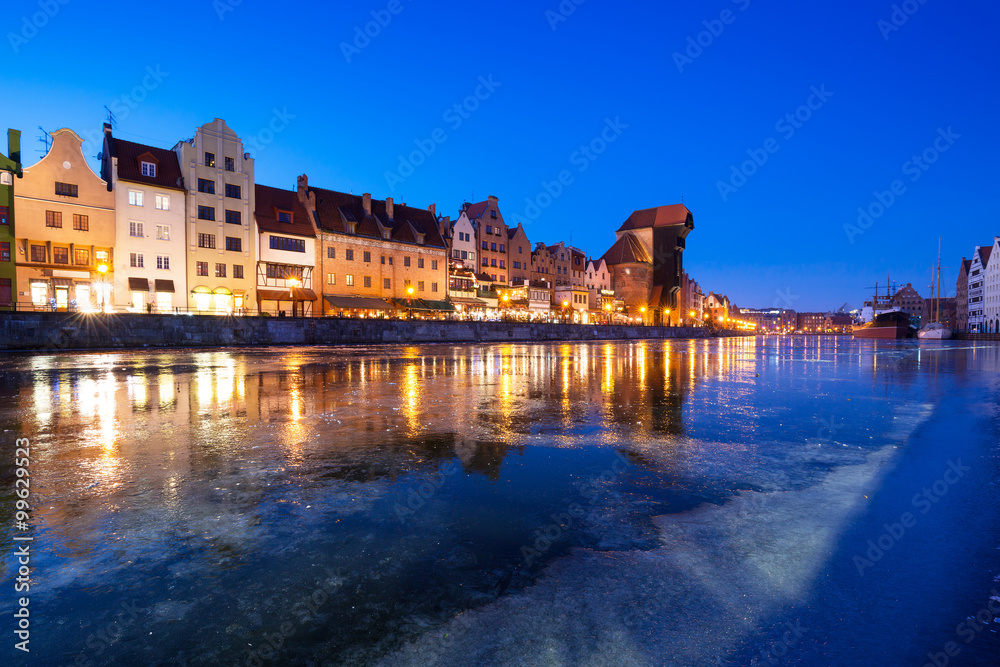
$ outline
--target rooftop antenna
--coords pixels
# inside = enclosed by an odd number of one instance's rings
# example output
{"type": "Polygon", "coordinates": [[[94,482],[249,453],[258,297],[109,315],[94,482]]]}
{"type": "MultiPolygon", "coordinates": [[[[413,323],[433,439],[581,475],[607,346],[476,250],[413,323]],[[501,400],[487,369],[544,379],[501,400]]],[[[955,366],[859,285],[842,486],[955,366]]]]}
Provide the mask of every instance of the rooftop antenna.
{"type": "Polygon", "coordinates": [[[36,152],[40,152],[43,158],[49,152],[51,145],[52,139],[50,133],[46,132],[42,126],[37,126],[41,133],[39,137],[38,136],[38,141],[44,144],[44,149],[40,149],[36,152]]]}
{"type": "Polygon", "coordinates": [[[118,129],[118,123],[115,114],[105,104],[104,108],[107,113],[106,121],[114,130],[118,129]]]}

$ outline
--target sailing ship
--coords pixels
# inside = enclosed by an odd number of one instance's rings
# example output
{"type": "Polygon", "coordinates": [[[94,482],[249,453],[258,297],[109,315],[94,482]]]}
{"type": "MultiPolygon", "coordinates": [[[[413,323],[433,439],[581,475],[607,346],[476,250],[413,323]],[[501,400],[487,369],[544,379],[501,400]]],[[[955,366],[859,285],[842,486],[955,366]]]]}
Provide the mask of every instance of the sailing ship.
{"type": "Polygon", "coordinates": [[[870,307],[872,311],[872,320],[860,326],[855,326],[853,332],[854,338],[875,339],[901,339],[913,337],[915,330],[910,323],[910,315],[894,306],[892,302],[894,289],[892,283],[887,279],[886,294],[880,294],[877,282],[875,288],[875,295],[872,301],[865,304],[865,311],[870,307]]]}
{"type": "Polygon", "coordinates": [[[934,296],[934,277],[932,272],[932,297],[935,301],[935,309],[934,320],[920,329],[917,334],[918,338],[924,340],[943,340],[950,339],[953,333],[951,329],[944,325],[940,320],[941,278],[941,240],[939,236],[939,252],[937,265],[936,269],[937,273],[937,282],[936,299],[934,296]]]}

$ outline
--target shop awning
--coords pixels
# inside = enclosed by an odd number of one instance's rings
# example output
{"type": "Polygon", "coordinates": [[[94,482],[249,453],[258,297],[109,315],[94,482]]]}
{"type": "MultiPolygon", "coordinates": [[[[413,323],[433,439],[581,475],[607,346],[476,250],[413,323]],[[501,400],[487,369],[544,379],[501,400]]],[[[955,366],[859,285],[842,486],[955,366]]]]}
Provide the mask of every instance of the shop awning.
{"type": "Polygon", "coordinates": [[[53,278],[52,281],[54,287],[72,287],[74,284],[74,280],[67,278],[53,278]]]}
{"type": "Polygon", "coordinates": [[[174,293],[175,289],[173,280],[161,279],[155,279],[154,283],[155,291],[157,292],[170,293],[174,293]]]}
{"type": "Polygon", "coordinates": [[[455,308],[453,304],[447,301],[424,300],[424,301],[431,310],[443,312],[455,312],[455,308]]]}
{"type": "Polygon", "coordinates": [[[257,292],[260,300],[287,301],[313,301],[317,300],[317,296],[313,290],[304,288],[266,289],[262,288],[258,288],[257,292]]]}
{"type": "Polygon", "coordinates": [[[415,298],[397,298],[391,300],[399,310],[422,311],[430,311],[434,310],[423,300],[415,298]]]}
{"type": "Polygon", "coordinates": [[[217,295],[232,295],[232,293],[228,288],[222,287],[220,287],[215,289],[213,293],[217,295]]]}
{"type": "Polygon", "coordinates": [[[140,291],[149,292],[149,283],[148,279],[139,278],[133,277],[128,278],[129,284],[129,291],[140,291]]]}
{"type": "Polygon", "coordinates": [[[475,307],[483,307],[487,305],[486,302],[476,298],[452,297],[451,302],[456,305],[470,306],[475,307]]]}
{"type": "Polygon", "coordinates": [[[336,296],[324,296],[325,300],[334,308],[348,310],[370,310],[389,311],[393,310],[392,305],[383,300],[375,298],[336,296]]]}
{"type": "Polygon", "coordinates": [[[198,286],[192,289],[192,293],[197,294],[208,294],[208,295],[212,294],[212,290],[210,288],[203,286],[198,286]]]}

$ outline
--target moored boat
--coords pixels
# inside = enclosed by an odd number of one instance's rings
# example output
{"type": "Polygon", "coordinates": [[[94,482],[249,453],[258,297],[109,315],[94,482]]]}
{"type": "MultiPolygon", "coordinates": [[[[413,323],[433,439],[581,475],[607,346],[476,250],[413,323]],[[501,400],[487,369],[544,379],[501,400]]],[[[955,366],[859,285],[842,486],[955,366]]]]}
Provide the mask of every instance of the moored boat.
{"type": "Polygon", "coordinates": [[[951,329],[938,322],[934,322],[927,325],[920,329],[917,334],[917,338],[924,340],[946,340],[951,338],[953,333],[951,329]]]}
{"type": "Polygon", "coordinates": [[[914,329],[910,324],[910,316],[906,313],[899,310],[880,313],[874,317],[873,321],[854,329],[853,334],[855,338],[880,339],[902,339],[912,337],[914,329]]]}

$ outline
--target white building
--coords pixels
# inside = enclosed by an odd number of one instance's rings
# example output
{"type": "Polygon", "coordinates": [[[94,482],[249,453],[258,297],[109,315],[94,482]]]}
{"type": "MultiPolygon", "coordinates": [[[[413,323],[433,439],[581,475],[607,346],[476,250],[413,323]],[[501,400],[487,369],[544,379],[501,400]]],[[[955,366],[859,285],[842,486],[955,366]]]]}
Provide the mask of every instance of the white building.
{"type": "MultiPolygon", "coordinates": [[[[994,238],[993,248],[988,248],[986,268],[983,273],[982,297],[983,325],[983,330],[992,333],[1000,332],[1000,261],[987,261],[991,258],[1000,258],[1000,236],[994,238]]],[[[976,253],[977,257],[982,253],[976,253]]]]}
{"type": "Polygon", "coordinates": [[[176,154],[172,151],[113,138],[110,126],[106,124],[102,161],[102,176],[112,187],[115,204],[115,243],[114,300],[117,309],[135,312],[183,312],[187,307],[187,294],[185,232],[185,190],[176,154]]]}
{"type": "Polygon", "coordinates": [[[984,301],[985,293],[984,287],[985,275],[988,268],[993,246],[977,246],[973,255],[969,276],[968,304],[969,320],[969,332],[986,332],[985,305],[984,301]]]}
{"type": "Polygon", "coordinates": [[[239,314],[256,307],[256,254],[257,236],[254,219],[254,160],[243,149],[242,140],[219,118],[198,128],[194,138],[179,143],[174,147],[187,191],[186,226],[188,305],[195,312],[209,314],[239,314]]]}
{"type": "Polygon", "coordinates": [[[255,188],[255,217],[257,232],[257,291],[257,312],[275,315],[283,312],[296,316],[312,315],[317,297],[312,281],[316,255],[316,229],[298,198],[298,192],[279,189],[257,184],[255,188]]]}
{"type": "Polygon", "coordinates": [[[477,251],[475,229],[465,211],[462,211],[459,217],[450,224],[449,239],[450,266],[454,268],[464,268],[477,271],[476,257],[477,251]]]}

